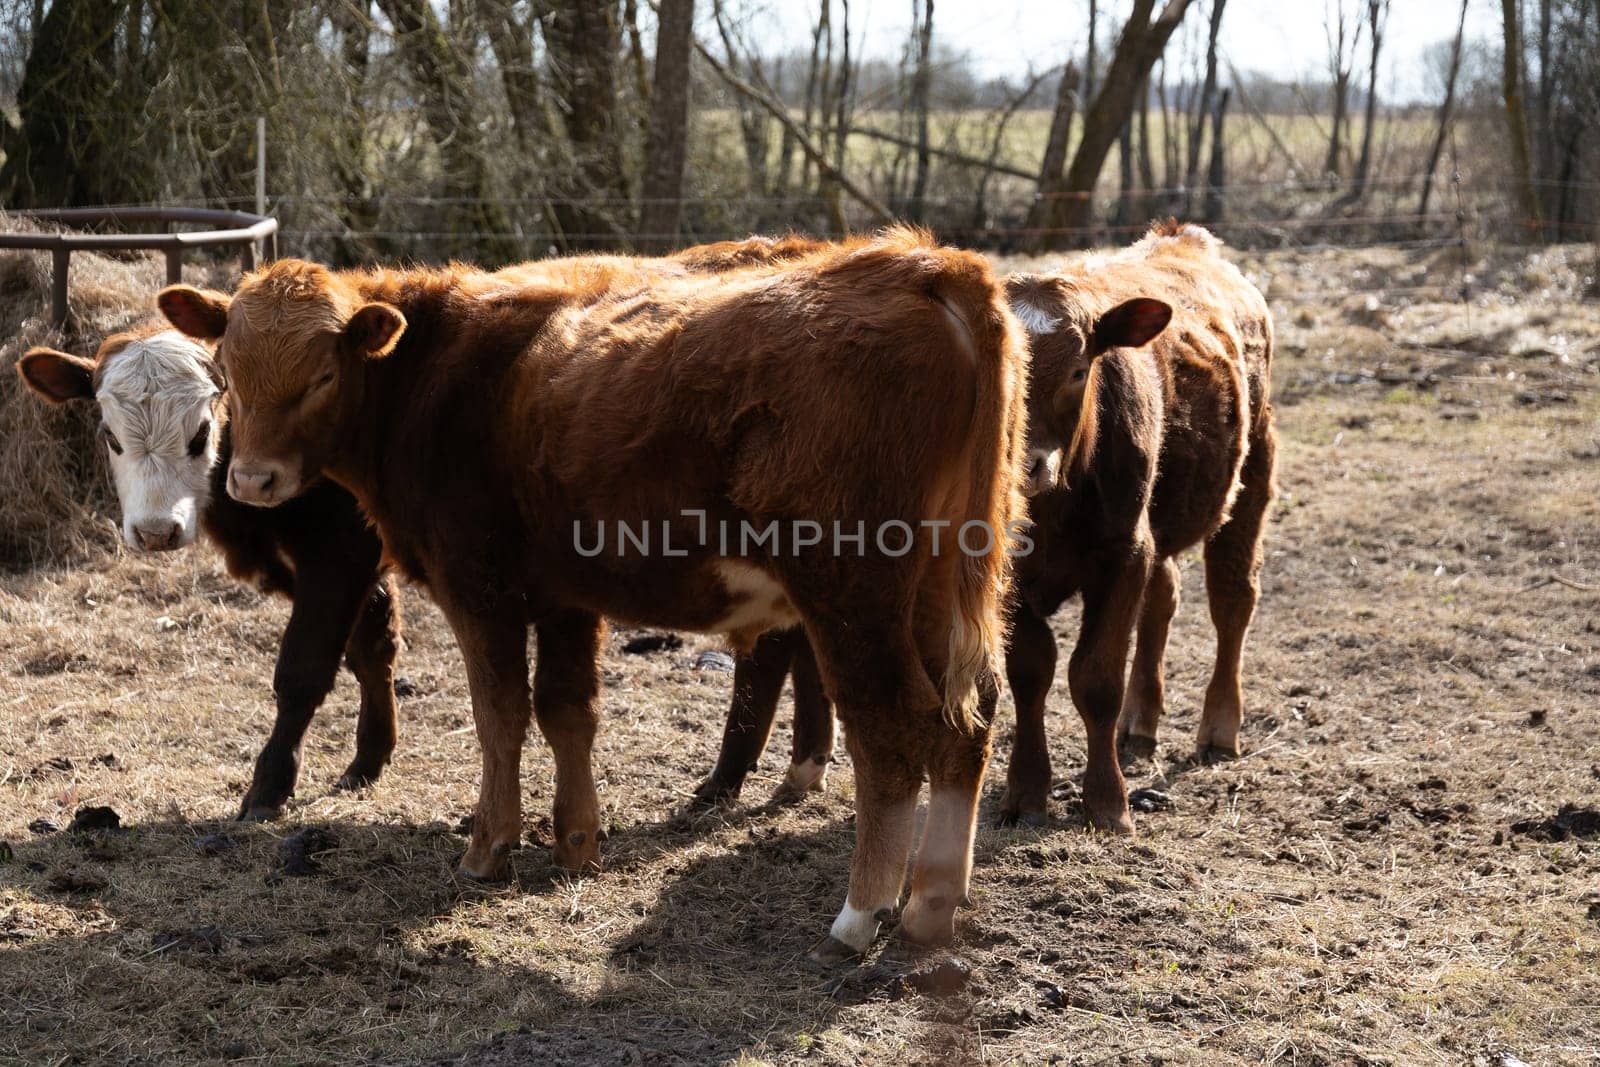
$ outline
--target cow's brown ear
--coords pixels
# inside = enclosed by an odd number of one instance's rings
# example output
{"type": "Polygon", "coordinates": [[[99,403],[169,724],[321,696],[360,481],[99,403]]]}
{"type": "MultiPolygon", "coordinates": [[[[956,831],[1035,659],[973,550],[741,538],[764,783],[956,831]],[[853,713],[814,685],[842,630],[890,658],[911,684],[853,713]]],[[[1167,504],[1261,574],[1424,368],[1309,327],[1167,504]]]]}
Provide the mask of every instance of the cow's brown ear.
{"type": "Polygon", "coordinates": [[[393,306],[382,303],[369,303],[358,309],[346,323],[345,336],[353,349],[369,358],[380,358],[389,354],[398,342],[407,325],[404,315],[393,306]]]}
{"type": "Polygon", "coordinates": [[[44,399],[52,403],[60,403],[75,399],[94,397],[93,383],[94,361],[47,348],[40,347],[29,350],[17,361],[17,370],[26,385],[44,399]]]}
{"type": "Polygon", "coordinates": [[[1092,349],[1095,355],[1113,348],[1137,348],[1149,343],[1166,328],[1173,314],[1171,306],[1162,301],[1148,298],[1136,298],[1118,305],[1101,316],[1095,323],[1092,349]]]}
{"type": "Polygon", "coordinates": [[[183,285],[171,285],[162,290],[157,297],[158,308],[171,324],[182,333],[201,340],[214,340],[221,337],[225,331],[231,299],[225,294],[211,290],[203,290],[183,285]]]}

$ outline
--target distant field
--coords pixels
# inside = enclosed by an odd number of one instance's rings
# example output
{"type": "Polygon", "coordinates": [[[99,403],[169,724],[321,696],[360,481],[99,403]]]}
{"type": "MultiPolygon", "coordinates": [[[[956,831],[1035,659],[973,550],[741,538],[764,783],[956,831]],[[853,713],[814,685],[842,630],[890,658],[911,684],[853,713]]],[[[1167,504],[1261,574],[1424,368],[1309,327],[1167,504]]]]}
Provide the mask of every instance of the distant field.
{"type": "MultiPolygon", "coordinates": [[[[1316,177],[1324,160],[1331,119],[1320,115],[1266,115],[1257,121],[1234,102],[1226,125],[1225,142],[1230,184],[1292,178],[1291,157],[1303,176],[1316,177]]],[[[1420,171],[1435,128],[1431,118],[1380,113],[1376,141],[1375,174],[1410,177],[1420,171]]],[[[930,117],[931,144],[985,160],[992,147],[997,111],[940,111],[930,117]]],[[[1052,116],[1048,110],[1030,110],[1017,112],[1008,123],[997,159],[1002,163],[1034,174],[1040,166],[1052,116]]],[[[726,166],[744,159],[736,112],[730,109],[708,109],[695,112],[693,126],[698,150],[719,159],[726,166]]],[[[850,137],[847,153],[851,174],[882,172],[897,153],[909,151],[864,135],[850,137]]],[[[854,123],[906,137],[914,135],[909,123],[902,126],[897,112],[863,112],[856,114],[854,123]]],[[[1163,123],[1159,110],[1151,109],[1149,135],[1157,185],[1165,183],[1163,123]]],[[[1113,147],[1101,180],[1101,188],[1111,192],[1120,186],[1118,151],[1113,147]]],[[[1360,116],[1356,117],[1346,174],[1353,165],[1361,134],[1360,116]]],[[[1179,181],[1186,163],[1185,129],[1178,129],[1179,181]]],[[[776,166],[779,137],[774,123],[769,165],[776,166]]],[[[1075,145],[1082,128],[1082,113],[1075,118],[1071,143],[1075,145]]],[[[936,167],[969,170],[954,162],[935,160],[936,167]]],[[[1200,164],[1202,181],[1209,158],[1209,140],[1200,164]]]]}
{"type": "MultiPolygon", "coordinates": [[[[572,879],[549,862],[551,756],[536,739],[525,757],[526,840],[508,884],[483,887],[455,878],[480,767],[459,655],[437,612],[417,590],[407,593],[400,750],[382,783],[361,795],[331,790],[352,748],[356,692],[345,676],[310,731],[299,797],[275,825],[229,823],[273,714],[268,681],[287,606],[232,582],[205,547],[165,560],[114,552],[0,577],[0,983],[0,1062],[542,1063],[733,1064],[1581,1064],[1600,1058],[1600,616],[1600,307],[1581,298],[1593,251],[1560,247],[1457,261],[1452,251],[1277,252],[1244,257],[1278,319],[1275,385],[1282,495],[1267,531],[1263,599],[1246,653],[1244,758],[1200,767],[1189,758],[1212,646],[1200,568],[1186,559],[1161,754],[1129,771],[1147,794],[1136,840],[1106,838],[1081,829],[1082,730],[1060,674],[1048,708],[1057,783],[1048,827],[1002,831],[990,825],[1012,740],[1006,697],[978,836],[973,909],[960,913],[954,949],[923,959],[886,944],[859,967],[819,974],[803,960],[843,893],[853,838],[849,760],[834,768],[827,793],[790,807],[768,803],[787,744],[787,715],[742,804],[694,819],[683,806],[716,752],[730,675],[696,665],[705,640],[650,655],[624,654],[625,631],[609,639],[596,770],[609,831],[603,875],[572,879]],[[310,827],[329,835],[310,874],[281,877],[283,840],[310,827]],[[72,835],[56,830],[87,804],[116,808],[126,832],[72,835]],[[916,975],[959,958],[944,996],[920,992],[916,975]]],[[[1070,608],[1055,623],[1064,650],[1077,625],[1070,608]]]]}

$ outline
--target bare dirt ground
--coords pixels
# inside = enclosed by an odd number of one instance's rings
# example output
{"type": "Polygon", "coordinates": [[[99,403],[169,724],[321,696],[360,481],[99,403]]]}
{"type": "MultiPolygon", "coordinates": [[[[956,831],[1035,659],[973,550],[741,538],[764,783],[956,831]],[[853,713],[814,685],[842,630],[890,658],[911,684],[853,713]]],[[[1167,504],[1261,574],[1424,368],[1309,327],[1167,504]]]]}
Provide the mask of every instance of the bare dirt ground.
{"type": "MultiPolygon", "coordinates": [[[[693,820],[681,812],[716,748],[730,675],[695,665],[706,640],[647,655],[624,655],[619,631],[606,657],[606,722],[595,759],[611,827],[604,875],[579,881],[554,872],[547,853],[550,756],[536,743],[525,758],[527,839],[511,884],[483,889],[453,877],[479,766],[459,657],[438,615],[419,592],[408,597],[401,749],[385,780],[364,795],[330,789],[353,746],[355,687],[346,675],[313,728],[298,800],[277,825],[229,824],[272,716],[267,682],[286,606],[231,583],[207,549],[159,561],[121,556],[0,578],[0,882],[0,1059],[47,1063],[137,1061],[747,1063],[1579,1063],[1600,1060],[1600,458],[1600,306],[1582,300],[1593,251],[1572,249],[1461,260],[1450,250],[1254,254],[1241,258],[1272,299],[1281,329],[1276,378],[1282,493],[1269,530],[1263,600],[1247,653],[1246,756],[1226,766],[1196,767],[1187,760],[1212,646],[1200,570],[1189,561],[1170,656],[1171,701],[1162,754],[1131,777],[1144,794],[1134,841],[1091,835],[1080,828],[1081,728],[1061,682],[1051,704],[1058,801],[1047,829],[988,828],[1010,741],[1006,703],[977,847],[976,908],[963,913],[953,953],[910,959],[893,946],[847,972],[817,973],[801,961],[842,897],[852,836],[848,762],[835,768],[827,793],[790,807],[764,803],[786,758],[785,726],[739,806],[693,820]],[[116,809],[122,830],[67,833],[74,812],[98,804],[116,809]],[[285,872],[286,842],[311,828],[309,863],[285,872]]],[[[1065,647],[1075,628],[1070,610],[1056,620],[1065,647]]]]}

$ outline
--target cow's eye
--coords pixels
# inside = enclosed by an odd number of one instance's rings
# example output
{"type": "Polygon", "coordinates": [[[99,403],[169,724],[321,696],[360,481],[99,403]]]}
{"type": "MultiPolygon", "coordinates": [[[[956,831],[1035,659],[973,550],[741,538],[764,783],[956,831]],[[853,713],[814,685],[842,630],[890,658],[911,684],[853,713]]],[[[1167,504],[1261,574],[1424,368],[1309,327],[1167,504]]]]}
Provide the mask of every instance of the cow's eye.
{"type": "Polygon", "coordinates": [[[1075,384],[1083,382],[1087,376],[1087,368],[1077,368],[1071,374],[1069,379],[1071,383],[1075,384]]]}
{"type": "Polygon", "coordinates": [[[335,377],[335,371],[330,369],[318,378],[313,384],[313,389],[320,389],[332,383],[335,377]]]}
{"type": "Polygon", "coordinates": [[[112,452],[119,455],[123,454],[123,448],[115,435],[109,427],[102,427],[102,433],[107,445],[112,452]]]}
{"type": "Polygon", "coordinates": [[[198,457],[204,454],[210,441],[211,424],[209,420],[204,420],[188,444],[187,450],[190,457],[198,457]]]}

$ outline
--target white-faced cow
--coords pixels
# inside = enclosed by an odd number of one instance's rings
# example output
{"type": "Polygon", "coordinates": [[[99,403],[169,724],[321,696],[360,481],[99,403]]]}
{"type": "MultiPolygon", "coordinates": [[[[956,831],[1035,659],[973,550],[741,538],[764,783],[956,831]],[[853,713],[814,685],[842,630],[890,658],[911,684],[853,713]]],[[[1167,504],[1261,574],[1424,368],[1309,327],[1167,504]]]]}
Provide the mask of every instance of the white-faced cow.
{"type": "Polygon", "coordinates": [[[273,685],[278,713],[238,812],[241,819],[258,820],[276,816],[293,793],[299,773],[303,741],[312,716],[330,691],[343,656],[360,684],[357,753],[337,783],[344,789],[375,783],[391,757],[397,734],[393,674],[401,624],[394,581],[380,566],[381,546],[349,492],[323,481],[281,509],[249,508],[230,498],[222,487],[232,450],[219,373],[208,348],[158,321],[105,339],[93,360],[39,347],[28,351],[17,364],[24,383],[48,401],[93,400],[99,405],[101,430],[120,503],[124,541],[138,551],[171,551],[191,544],[201,528],[221,551],[231,575],[293,598],[294,605],[280,644],[273,685]]]}

